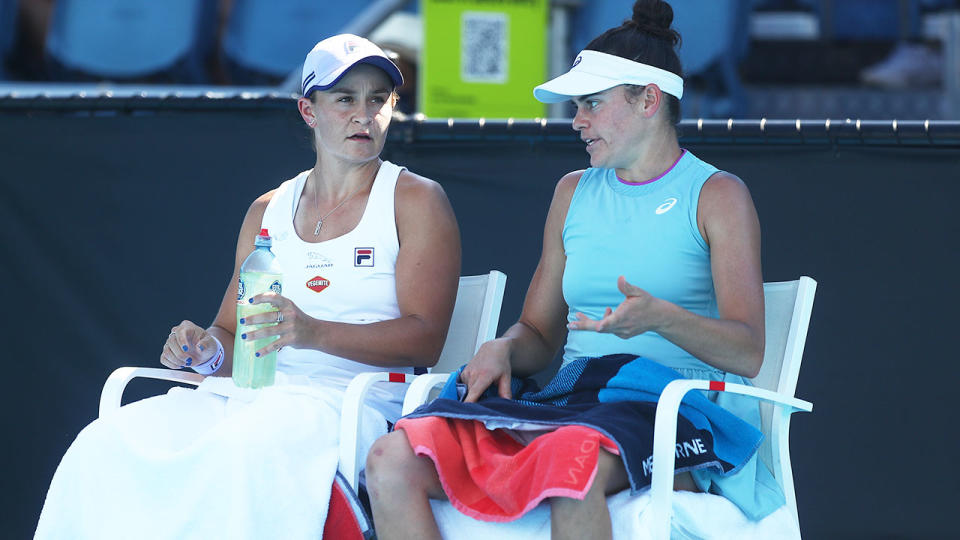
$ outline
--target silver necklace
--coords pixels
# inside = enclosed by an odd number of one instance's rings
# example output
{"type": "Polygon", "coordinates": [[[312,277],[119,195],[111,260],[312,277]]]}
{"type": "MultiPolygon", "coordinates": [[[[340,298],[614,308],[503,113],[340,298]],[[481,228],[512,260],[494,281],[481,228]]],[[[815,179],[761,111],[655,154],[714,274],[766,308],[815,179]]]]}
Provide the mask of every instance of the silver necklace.
{"type": "MultiPolygon", "coordinates": [[[[355,195],[366,185],[363,184],[355,190],[338,204],[334,208],[318,219],[314,232],[314,236],[318,236],[324,221],[327,218],[355,195]]],[[[316,191],[316,199],[318,210],[320,205],[319,196],[319,190],[316,191]]]]}

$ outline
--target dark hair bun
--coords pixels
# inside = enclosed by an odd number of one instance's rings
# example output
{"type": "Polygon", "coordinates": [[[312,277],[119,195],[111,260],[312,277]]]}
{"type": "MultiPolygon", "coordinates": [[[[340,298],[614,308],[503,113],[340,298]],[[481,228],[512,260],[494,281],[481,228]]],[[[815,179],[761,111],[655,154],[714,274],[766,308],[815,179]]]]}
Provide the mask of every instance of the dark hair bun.
{"type": "Polygon", "coordinates": [[[676,31],[670,28],[674,17],[673,9],[668,3],[662,0],[638,0],[634,3],[632,19],[625,21],[625,25],[632,26],[640,31],[665,40],[676,46],[681,37],[676,31]]]}

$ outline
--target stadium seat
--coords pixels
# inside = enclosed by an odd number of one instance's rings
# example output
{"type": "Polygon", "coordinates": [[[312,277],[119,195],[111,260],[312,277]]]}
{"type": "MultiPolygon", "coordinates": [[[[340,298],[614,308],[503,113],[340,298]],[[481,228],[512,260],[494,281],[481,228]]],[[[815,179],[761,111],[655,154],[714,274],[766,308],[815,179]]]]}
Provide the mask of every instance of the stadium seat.
{"type": "Polygon", "coordinates": [[[142,80],[160,77],[169,82],[199,83],[205,81],[204,60],[214,41],[216,0],[167,0],[160,2],[149,0],[58,0],[54,5],[46,45],[52,78],[70,80],[101,79],[126,80],[142,80]]]}
{"type": "Polygon", "coordinates": [[[306,53],[320,40],[338,33],[358,14],[375,0],[358,0],[351,2],[325,2],[314,0],[286,0],[282,2],[271,0],[234,0],[227,23],[223,40],[223,53],[231,70],[233,82],[239,84],[261,84],[280,81],[300,65],[306,53]]]}
{"type": "Polygon", "coordinates": [[[5,66],[8,54],[13,46],[16,28],[18,0],[0,0],[0,80],[6,79],[6,73],[5,66]]]}

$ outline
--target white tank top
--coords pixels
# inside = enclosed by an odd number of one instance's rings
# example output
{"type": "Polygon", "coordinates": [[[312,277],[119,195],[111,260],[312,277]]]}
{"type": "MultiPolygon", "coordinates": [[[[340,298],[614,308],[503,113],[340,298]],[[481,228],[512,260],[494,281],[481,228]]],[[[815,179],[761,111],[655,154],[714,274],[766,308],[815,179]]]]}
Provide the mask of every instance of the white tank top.
{"type": "MultiPolygon", "coordinates": [[[[305,242],[295,231],[293,221],[310,169],[279,185],[262,217],[262,228],[267,228],[273,240],[272,250],[283,272],[282,290],[285,297],[291,300],[305,313],[321,320],[360,324],[366,324],[400,317],[396,291],[395,267],[399,246],[395,217],[395,187],[402,168],[384,160],[375,178],[367,203],[358,225],[351,231],[337,238],[317,243],[305,242]]],[[[384,371],[414,373],[412,368],[382,368],[361,363],[316,350],[285,347],[277,354],[277,370],[290,375],[304,375],[314,379],[322,378],[322,383],[345,387],[356,373],[372,371],[384,371]]],[[[398,416],[404,385],[393,384],[393,391],[374,388],[374,398],[382,404],[378,408],[391,420],[398,416]]]]}

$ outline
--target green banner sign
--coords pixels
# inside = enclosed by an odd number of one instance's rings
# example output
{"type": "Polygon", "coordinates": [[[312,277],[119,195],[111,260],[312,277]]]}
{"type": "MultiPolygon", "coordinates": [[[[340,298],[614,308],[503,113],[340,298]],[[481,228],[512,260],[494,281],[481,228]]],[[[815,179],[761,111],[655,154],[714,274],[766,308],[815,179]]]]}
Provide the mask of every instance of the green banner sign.
{"type": "Polygon", "coordinates": [[[547,60],[546,48],[548,17],[548,0],[420,0],[424,27],[424,41],[421,56],[419,88],[420,110],[429,117],[537,118],[545,116],[545,106],[534,99],[532,93],[533,87],[545,81],[547,60]]]}

